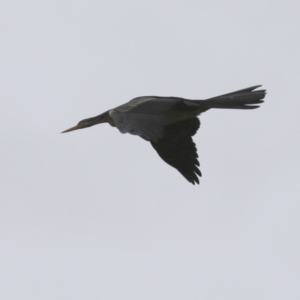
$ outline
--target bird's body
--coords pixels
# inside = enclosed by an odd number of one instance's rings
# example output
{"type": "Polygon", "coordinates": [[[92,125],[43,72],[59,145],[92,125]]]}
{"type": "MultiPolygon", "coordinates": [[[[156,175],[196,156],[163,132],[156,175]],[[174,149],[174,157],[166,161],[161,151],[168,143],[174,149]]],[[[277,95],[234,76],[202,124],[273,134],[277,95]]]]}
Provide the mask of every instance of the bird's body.
{"type": "Polygon", "coordinates": [[[164,161],[175,168],[190,182],[194,184],[199,182],[198,176],[201,176],[198,159],[197,150],[192,138],[200,126],[200,122],[197,116],[211,108],[238,109],[253,109],[258,107],[265,95],[265,90],[261,90],[253,91],[260,86],[255,86],[249,88],[205,100],[192,100],[175,97],[167,97],[147,96],[135,98],[124,104],[108,111],[98,116],[80,121],[76,126],[64,131],[65,132],[88,127],[101,123],[107,122],[112,126],[117,127],[121,133],[128,133],[139,136],[150,143],[164,161]]]}

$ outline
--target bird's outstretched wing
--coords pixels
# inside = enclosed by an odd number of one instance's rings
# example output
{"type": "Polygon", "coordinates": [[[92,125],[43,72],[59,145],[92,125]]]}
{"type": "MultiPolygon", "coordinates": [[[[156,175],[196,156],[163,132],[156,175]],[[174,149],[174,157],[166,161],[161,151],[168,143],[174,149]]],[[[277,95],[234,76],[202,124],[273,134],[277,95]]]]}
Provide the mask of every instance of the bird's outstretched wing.
{"type": "Polygon", "coordinates": [[[163,138],[155,142],[150,141],[153,147],[164,161],[178,170],[187,180],[193,184],[199,184],[199,180],[198,176],[201,177],[201,173],[198,167],[199,164],[196,146],[191,137],[196,133],[200,126],[200,121],[197,117],[171,124],[164,127],[163,138]]]}

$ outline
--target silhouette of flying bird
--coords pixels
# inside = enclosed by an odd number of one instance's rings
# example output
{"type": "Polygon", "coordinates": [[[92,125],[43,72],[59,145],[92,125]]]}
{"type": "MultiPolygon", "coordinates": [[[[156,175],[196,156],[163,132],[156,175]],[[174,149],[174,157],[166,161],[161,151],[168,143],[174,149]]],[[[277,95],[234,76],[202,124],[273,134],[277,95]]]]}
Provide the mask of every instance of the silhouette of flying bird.
{"type": "Polygon", "coordinates": [[[160,157],[167,163],[178,170],[187,180],[193,184],[199,184],[199,180],[198,176],[201,176],[196,146],[192,139],[201,125],[197,116],[206,111],[212,108],[231,109],[253,109],[258,108],[266,94],[266,90],[254,90],[261,86],[259,85],[251,87],[205,100],[192,100],[176,97],[167,97],[149,96],[137,97],[126,103],[97,116],[80,121],[76,126],[62,132],[63,133],[107,122],[112,126],[118,128],[121,133],[128,133],[139,136],[145,140],[149,141],[160,157]]]}

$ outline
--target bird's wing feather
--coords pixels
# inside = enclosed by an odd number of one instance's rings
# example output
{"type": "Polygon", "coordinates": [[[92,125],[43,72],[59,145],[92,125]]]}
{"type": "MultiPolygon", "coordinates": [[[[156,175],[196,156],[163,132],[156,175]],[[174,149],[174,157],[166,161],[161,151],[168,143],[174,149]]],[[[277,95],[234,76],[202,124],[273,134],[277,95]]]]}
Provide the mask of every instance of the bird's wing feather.
{"type": "Polygon", "coordinates": [[[154,142],[163,137],[163,133],[167,112],[171,110],[173,106],[182,100],[178,98],[159,97],[151,96],[147,96],[145,97],[139,97],[134,99],[129,102],[110,111],[109,113],[121,133],[128,133],[138,135],[148,141],[154,141],[154,142]]]}
{"type": "Polygon", "coordinates": [[[151,141],[153,147],[164,161],[178,170],[187,180],[193,184],[198,183],[199,185],[199,178],[196,176],[201,176],[201,173],[198,167],[199,164],[196,146],[193,141],[192,137],[197,131],[200,126],[200,122],[198,118],[189,119],[165,126],[163,134],[163,138],[155,142],[151,141]]]}

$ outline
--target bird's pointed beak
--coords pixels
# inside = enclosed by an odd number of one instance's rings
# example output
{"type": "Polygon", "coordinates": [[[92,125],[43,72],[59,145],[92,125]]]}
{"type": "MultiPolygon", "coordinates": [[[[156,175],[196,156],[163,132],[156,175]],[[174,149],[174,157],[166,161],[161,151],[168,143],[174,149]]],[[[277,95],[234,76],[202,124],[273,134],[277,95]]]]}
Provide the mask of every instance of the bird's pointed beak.
{"type": "Polygon", "coordinates": [[[82,128],[78,125],[75,126],[66,130],[60,133],[64,133],[79,129],[80,129],[82,128]]]}

